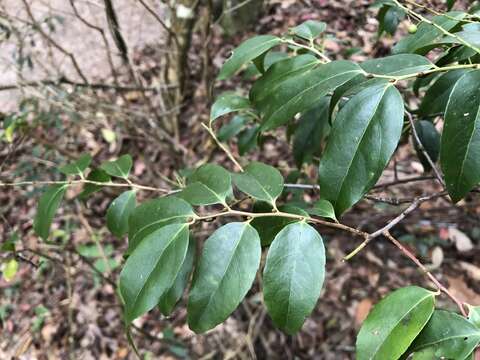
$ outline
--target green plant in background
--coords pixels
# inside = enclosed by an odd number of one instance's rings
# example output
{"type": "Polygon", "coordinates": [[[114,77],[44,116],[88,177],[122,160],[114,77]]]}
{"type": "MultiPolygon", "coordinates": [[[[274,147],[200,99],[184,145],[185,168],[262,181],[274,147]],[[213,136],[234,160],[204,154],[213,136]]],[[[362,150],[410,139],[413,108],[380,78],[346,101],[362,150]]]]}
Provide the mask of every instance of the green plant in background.
{"type": "Polygon", "coordinates": [[[360,329],[356,346],[358,359],[400,359],[414,353],[414,359],[450,358],[461,359],[471,358],[480,341],[479,309],[460,303],[389,231],[424,202],[449,195],[454,203],[464,198],[480,183],[480,33],[479,8],[473,7],[467,12],[453,11],[426,17],[412,10],[412,1],[378,0],[380,32],[394,33],[398,24],[406,17],[419,23],[393,47],[391,56],[357,63],[345,60],[333,60],[324,52],[320,41],[326,29],[326,24],[310,20],[292,29],[284,36],[262,35],[249,39],[236,48],[220,70],[218,81],[230,78],[252,63],[256,68],[256,77],[247,97],[230,91],[220,95],[212,106],[210,120],[204,127],[236,166],[238,172],[231,172],[216,164],[206,163],[187,176],[185,186],[174,191],[135,184],[129,178],[133,160],[128,154],[88,171],[92,158],[87,155],[58,169],[69,178],[52,182],[40,198],[34,225],[35,232],[46,241],[55,214],[68,187],[73,184],[84,184],[82,199],[106,186],[126,189],[112,202],[107,212],[107,226],[116,237],[128,236],[127,258],[120,275],[119,293],[125,306],[125,321],[127,329],[134,320],[157,306],[165,316],[171,313],[188,287],[188,324],[194,332],[202,333],[223,322],[236,308],[250,289],[258,271],[262,272],[263,303],[275,325],[290,335],[299,331],[319,299],[325,277],[325,246],[321,235],[313,225],[345,231],[364,240],[344,260],[350,259],[374,239],[384,236],[417,265],[437,287],[436,292],[412,285],[392,292],[374,307],[360,329]],[[443,190],[412,199],[404,210],[377,231],[367,233],[339,222],[344,213],[366,196],[376,183],[396,150],[401,136],[411,134],[413,144],[426,171],[431,171],[443,190]],[[318,165],[318,177],[309,184],[289,184],[276,168],[260,162],[247,163],[234,157],[226,142],[236,138],[241,155],[262,142],[265,135],[283,126],[287,128],[295,160],[301,172],[305,163],[318,165]],[[196,224],[215,219],[224,219],[225,223],[208,236],[200,253],[195,252],[196,224]],[[316,203],[308,203],[285,195],[292,190],[319,189],[321,199],[316,203]],[[461,315],[435,308],[435,298],[444,293],[458,305],[461,315]],[[137,191],[161,192],[162,196],[136,205],[137,191]],[[403,94],[417,95],[419,106],[415,109],[405,106],[403,94]],[[217,131],[217,123],[226,114],[236,114],[217,131]],[[246,198],[251,200],[250,211],[239,206],[246,198]],[[268,248],[265,263],[261,262],[262,248],[268,248]],[[439,132],[438,118],[444,119],[443,131],[439,132]],[[282,55],[270,56],[279,47],[282,55]]]}

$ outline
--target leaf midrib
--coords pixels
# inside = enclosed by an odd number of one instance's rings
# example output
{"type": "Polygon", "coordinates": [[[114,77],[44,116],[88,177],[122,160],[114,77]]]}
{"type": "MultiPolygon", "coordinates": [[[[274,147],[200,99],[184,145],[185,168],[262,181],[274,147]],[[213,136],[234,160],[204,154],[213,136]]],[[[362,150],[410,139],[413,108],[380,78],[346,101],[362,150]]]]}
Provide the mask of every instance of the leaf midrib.
{"type": "Polygon", "coordinates": [[[275,84],[270,88],[268,88],[264,91],[256,90],[265,95],[263,96],[253,94],[251,95],[257,99],[252,100],[257,104],[263,100],[280,87],[288,78],[292,74],[299,72],[301,76],[308,72],[303,73],[303,69],[304,70],[308,69],[309,71],[313,69],[313,68],[319,61],[313,58],[312,61],[289,71],[285,72],[281,74],[276,78],[270,80],[275,84]],[[312,67],[312,69],[307,68],[312,67]]]}
{"type": "MultiPolygon", "coordinates": [[[[433,297],[433,294],[429,293],[431,294],[427,294],[418,301],[411,307],[409,311],[408,311],[395,323],[390,332],[391,333],[407,315],[411,313],[419,304],[424,302],[427,298],[432,297],[433,297]]],[[[381,343],[376,347],[372,357],[368,358],[371,360],[374,359],[374,358],[379,350],[383,345],[388,338],[389,336],[388,334],[381,343]]],[[[422,328],[425,326],[428,321],[428,318],[427,320],[422,328]]]]}
{"type": "Polygon", "coordinates": [[[151,270],[146,277],[144,282],[140,290],[135,297],[133,303],[130,313],[137,307],[137,302],[143,292],[145,288],[145,285],[149,280],[152,274],[156,269],[165,252],[175,241],[178,237],[180,233],[184,230],[187,225],[188,224],[182,224],[179,229],[170,239],[170,240],[161,253],[158,257],[157,260],[151,270]]]}
{"type": "MultiPolygon", "coordinates": [[[[352,164],[358,153],[358,150],[362,142],[365,135],[370,127],[372,123],[372,119],[374,118],[381,103],[382,102],[385,95],[387,89],[389,88],[390,84],[387,84],[384,88],[383,92],[379,99],[378,103],[377,103],[370,119],[368,122],[368,124],[365,128],[355,148],[354,154],[351,159],[347,167],[347,170],[341,181],[339,189],[336,194],[335,198],[337,203],[339,196],[342,192],[345,181],[348,176],[351,169],[352,164]]],[[[363,188],[362,191],[363,193],[363,188]]]]}
{"type": "Polygon", "coordinates": [[[338,77],[351,73],[356,73],[360,74],[362,72],[358,69],[350,70],[339,73],[335,73],[335,74],[329,77],[322,79],[322,81],[318,82],[311,86],[303,90],[290,99],[282,105],[275,111],[269,116],[267,118],[262,126],[264,127],[271,122],[275,119],[276,114],[282,111],[287,106],[291,104],[295,104],[302,95],[307,92],[318,86],[322,85],[326,82],[338,77]]]}
{"type": "Polygon", "coordinates": [[[137,238],[138,234],[142,232],[147,228],[151,226],[156,225],[160,223],[168,221],[179,218],[185,218],[189,216],[189,215],[193,215],[193,213],[188,213],[190,214],[179,215],[171,216],[166,218],[162,218],[153,222],[149,223],[150,224],[145,225],[136,231],[132,238],[130,240],[132,243],[137,238]]]}
{"type": "MultiPolygon", "coordinates": [[[[295,274],[296,270],[297,262],[298,264],[297,258],[293,263],[292,274],[289,278],[289,282],[288,286],[289,292],[287,308],[286,321],[286,326],[289,322],[289,320],[291,305],[291,300],[292,294],[293,292],[291,291],[292,287],[293,276],[295,274]]],[[[302,227],[300,223],[299,226],[301,226],[301,230],[299,231],[299,235],[298,240],[296,240],[293,244],[294,249],[297,251],[298,249],[298,245],[302,237],[303,229],[303,225],[302,227]]],[[[291,243],[292,242],[289,242],[289,248],[291,243]]],[[[288,248],[290,254],[290,247],[289,249],[288,248]]]]}
{"type": "MultiPolygon", "coordinates": [[[[233,258],[241,242],[242,242],[243,236],[246,230],[249,225],[245,223],[244,224],[237,242],[234,247],[228,260],[228,263],[223,273],[222,274],[220,282],[219,282],[214,291],[210,295],[207,303],[204,307],[204,310],[208,308],[213,298],[214,298],[222,284],[225,278],[225,275],[228,271],[231,265],[232,261],[233,258]]],[[[198,319],[198,323],[201,323],[207,311],[203,311],[198,319]]]]}
{"type": "Polygon", "coordinates": [[[415,350],[416,351],[424,349],[433,345],[448,341],[454,339],[458,338],[473,337],[477,337],[480,341],[480,331],[478,331],[474,333],[467,333],[459,335],[455,335],[440,339],[439,340],[428,343],[425,344],[415,350]]]}

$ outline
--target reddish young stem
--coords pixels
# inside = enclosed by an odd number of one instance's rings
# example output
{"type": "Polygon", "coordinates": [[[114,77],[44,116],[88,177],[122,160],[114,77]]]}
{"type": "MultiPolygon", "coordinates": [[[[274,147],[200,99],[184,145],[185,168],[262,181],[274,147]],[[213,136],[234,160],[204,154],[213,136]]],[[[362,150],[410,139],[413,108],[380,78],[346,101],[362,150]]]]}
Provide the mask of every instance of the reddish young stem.
{"type": "Polygon", "coordinates": [[[406,248],[386,230],[383,235],[392,242],[400,251],[414,262],[434,284],[438,289],[439,291],[443,292],[454,301],[459,308],[461,313],[465,317],[467,317],[467,314],[465,310],[462,302],[458,299],[444,286],[440,283],[416,257],[415,255],[406,248]]]}

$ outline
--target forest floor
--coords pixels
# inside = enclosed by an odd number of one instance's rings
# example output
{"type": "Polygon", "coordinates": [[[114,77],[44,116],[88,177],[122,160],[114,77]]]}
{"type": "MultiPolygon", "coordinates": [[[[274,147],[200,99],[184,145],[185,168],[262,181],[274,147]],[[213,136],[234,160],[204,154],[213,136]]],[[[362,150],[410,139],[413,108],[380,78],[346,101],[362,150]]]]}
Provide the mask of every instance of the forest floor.
{"type": "MultiPolygon", "coordinates": [[[[42,243],[32,232],[32,223],[39,189],[31,188],[0,190],[0,234],[2,242],[17,235],[23,247],[42,254],[23,252],[19,270],[12,282],[0,281],[0,359],[136,359],[124,333],[121,307],[114,290],[126,244],[126,239],[116,239],[105,230],[103,217],[110,200],[117,193],[109,191],[96,195],[88,204],[72,201],[61,209],[51,244],[42,243]],[[104,261],[96,242],[100,242],[109,263],[104,261]],[[100,276],[92,267],[102,270],[100,276]]],[[[327,250],[327,275],[322,295],[313,313],[296,336],[288,336],[276,329],[267,315],[256,283],[242,304],[227,321],[204,335],[196,335],[187,327],[185,306],[179,306],[170,317],[164,318],[157,309],[134,322],[133,337],[144,359],[354,359],[356,333],[372,305],[394,288],[409,285],[432,287],[423,274],[385,239],[378,238],[350,261],[341,260],[361,242],[349,234],[321,229],[327,250]]],[[[473,196],[454,205],[444,198],[424,204],[393,230],[393,234],[407,245],[449,290],[461,300],[480,306],[480,205],[478,196],[473,196]]],[[[377,25],[370,1],[357,0],[335,1],[284,1],[270,1],[268,10],[251,31],[228,39],[216,34],[212,44],[213,62],[218,68],[233,46],[255,33],[281,33],[306,19],[317,19],[328,23],[326,49],[338,58],[348,58],[358,61],[371,57],[386,56],[394,38],[377,39],[377,25]]],[[[123,152],[131,152],[134,159],[133,177],[144,185],[165,185],[164,177],[174,178],[176,158],[147,139],[126,134],[109,144],[99,133],[103,126],[91,121],[88,126],[76,124],[67,130],[38,130],[32,139],[26,139],[13,151],[1,152],[0,179],[29,174],[33,165],[44,166],[47,171],[43,179],[53,173],[54,163],[37,155],[37,139],[60,151],[65,158],[74,157],[87,149],[93,152],[97,163],[123,152]]],[[[192,98],[182,115],[185,124],[180,143],[190,151],[184,167],[192,167],[209,158],[232,170],[227,157],[218,150],[201,128],[200,123],[208,118],[209,111],[199,79],[192,78],[192,98]]],[[[423,168],[405,138],[399,151],[378,183],[400,182],[394,186],[376,188],[374,196],[385,198],[402,198],[416,196],[429,191],[438,191],[439,187],[433,179],[402,184],[401,179],[423,176],[423,168]]],[[[380,228],[405,208],[364,199],[342,218],[342,222],[370,232],[380,228]]],[[[283,132],[277,137],[269,139],[260,150],[248,154],[249,160],[258,159],[277,166],[286,175],[295,167],[283,132]]],[[[200,38],[193,38],[192,67],[199,63],[198,54],[203,46],[200,38]]],[[[197,232],[206,237],[218,223],[203,224],[197,232]]],[[[438,306],[455,310],[455,305],[440,296],[438,306]]],[[[152,63],[152,51],[147,49],[143,54],[145,64],[152,63]]],[[[72,200],[79,192],[73,188],[65,197],[72,200]]],[[[227,82],[222,88],[232,88],[240,84],[227,82]]],[[[400,33],[406,33],[405,25],[400,25],[400,33]]],[[[314,191],[305,194],[314,199],[314,191]]],[[[152,194],[140,194],[146,198],[152,194]]]]}

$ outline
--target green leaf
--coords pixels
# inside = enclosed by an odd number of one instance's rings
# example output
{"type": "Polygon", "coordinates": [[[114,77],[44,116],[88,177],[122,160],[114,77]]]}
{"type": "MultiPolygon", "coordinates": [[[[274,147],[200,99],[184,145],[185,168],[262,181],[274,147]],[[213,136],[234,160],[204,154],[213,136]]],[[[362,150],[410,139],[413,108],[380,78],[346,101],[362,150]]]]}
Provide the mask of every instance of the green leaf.
{"type": "Polygon", "coordinates": [[[387,164],[397,145],[400,138],[403,122],[403,100],[397,89],[389,84],[383,84],[366,88],[351,98],[338,113],[333,125],[328,142],[319,166],[319,179],[322,198],[330,201],[339,215],[356,203],[376,182],[387,164]]]}
{"type": "MultiPolygon", "coordinates": [[[[111,181],[111,177],[104,171],[100,169],[93,169],[87,177],[87,180],[100,183],[107,183],[111,181]]],[[[102,189],[101,185],[90,183],[85,183],[83,190],[79,195],[79,199],[83,200],[92,194],[102,189]]]]}
{"type": "Polygon", "coordinates": [[[59,170],[62,173],[66,175],[77,175],[81,174],[87,169],[91,162],[92,158],[89,154],[84,154],[74,162],[60,167],[59,170]]]}
{"type": "Polygon", "coordinates": [[[326,23],[318,21],[312,20],[308,20],[295,27],[290,29],[293,34],[304,39],[311,41],[315,39],[322,33],[326,30],[326,23]]]}
{"type": "Polygon", "coordinates": [[[132,165],[132,157],[128,154],[126,154],[121,156],[121,157],[114,161],[104,162],[106,163],[101,164],[101,169],[105,171],[108,174],[114,177],[128,178],[132,165]]]}
{"type": "Polygon", "coordinates": [[[360,64],[360,67],[369,73],[373,74],[395,76],[400,76],[417,73],[428,70],[435,66],[426,58],[420,55],[412,54],[399,54],[382,58],[367,60],[360,64]]]}
{"type": "Polygon", "coordinates": [[[469,310],[468,315],[468,320],[478,328],[480,329],[480,306],[477,306],[467,305],[469,310]]]}
{"type": "Polygon", "coordinates": [[[49,232],[53,219],[58,209],[68,186],[67,184],[62,184],[58,185],[53,185],[47,188],[47,189],[40,198],[38,203],[37,212],[35,217],[33,226],[35,233],[43,239],[45,240],[49,237],[49,232]]]}
{"type": "Polygon", "coordinates": [[[395,6],[388,6],[386,5],[381,8],[378,14],[377,18],[379,22],[378,35],[381,36],[385,30],[389,35],[394,35],[400,22],[405,16],[405,12],[401,9],[395,6]]]}
{"type": "Polygon", "coordinates": [[[466,319],[454,313],[442,310],[436,310],[433,314],[425,327],[412,344],[411,349],[412,352],[425,351],[433,352],[435,359],[464,359],[470,354],[480,341],[480,330],[466,319]]]}
{"type": "Polygon", "coordinates": [[[441,142],[441,148],[440,159],[448,193],[454,202],[456,202],[463,198],[480,180],[480,92],[478,86],[480,82],[480,71],[476,70],[464,74],[455,84],[450,95],[445,113],[445,122],[441,142]]]}
{"type": "Polygon", "coordinates": [[[158,305],[160,310],[162,314],[166,316],[170,315],[173,310],[175,306],[181,298],[184,292],[187,285],[193,268],[195,253],[195,244],[190,235],[189,243],[186,255],[181,268],[174,281],[172,286],[163,294],[160,300],[158,305]]]}
{"type": "Polygon", "coordinates": [[[297,113],[301,113],[308,110],[320,101],[323,97],[363,71],[358,65],[352,62],[344,60],[330,62],[326,64],[318,64],[314,67],[310,66],[307,70],[299,72],[296,70],[292,76],[283,75],[281,81],[277,80],[262,88],[256,87],[256,93],[260,92],[263,100],[254,97],[255,106],[260,110],[263,115],[263,120],[261,129],[264,131],[273,129],[291,120],[297,113]]]}
{"type": "MultiPolygon", "coordinates": [[[[392,52],[393,54],[406,53],[413,53],[424,54],[430,50],[430,45],[443,35],[442,31],[434,26],[424,22],[421,22],[416,32],[402,39],[393,47],[392,52]]],[[[448,31],[455,27],[465,17],[465,13],[452,11],[444,14],[448,16],[439,15],[432,18],[433,22],[448,31]]]]}
{"type": "Polygon", "coordinates": [[[212,122],[218,118],[224,115],[234,112],[242,110],[249,109],[250,105],[249,99],[239,95],[233,92],[226,92],[218,96],[211,108],[210,121],[212,122]]]}
{"type": "Polygon", "coordinates": [[[252,150],[257,144],[259,136],[260,131],[260,127],[257,123],[239,133],[238,138],[238,144],[239,154],[242,156],[252,150]]]}
{"type": "Polygon", "coordinates": [[[217,136],[220,141],[224,142],[229,140],[241,132],[249,121],[249,118],[241,115],[235,115],[231,121],[223,125],[218,131],[217,136]]]}
{"type": "Polygon", "coordinates": [[[129,245],[127,253],[131,253],[142,240],[146,236],[156,230],[168,224],[187,222],[190,217],[195,216],[192,207],[185,200],[170,196],[162,198],[150,200],[136,207],[129,218],[129,245]]]}
{"type": "Polygon", "coordinates": [[[136,206],[136,193],[133,189],[129,191],[126,191],[112,201],[107,211],[106,219],[107,227],[115,236],[120,237],[124,236],[128,231],[128,221],[131,214],[134,210],[136,206]]]}
{"type": "Polygon", "coordinates": [[[259,162],[251,162],[245,169],[243,173],[239,173],[233,174],[233,179],[236,186],[243,192],[258,200],[262,200],[274,205],[276,200],[280,195],[282,193],[284,184],[282,175],[280,173],[276,168],[259,162]]]}
{"type": "Polygon", "coordinates": [[[233,50],[231,57],[224,63],[217,78],[219,80],[224,80],[236,74],[242,67],[242,66],[251,61],[272,48],[281,43],[281,39],[275,36],[269,35],[261,35],[249,39],[245,41],[233,50]]]}
{"type": "MultiPolygon", "coordinates": [[[[415,128],[419,139],[430,158],[434,163],[438,160],[439,153],[440,149],[440,135],[431,121],[421,120],[415,123],[415,128]]],[[[415,139],[413,139],[414,146],[418,156],[422,164],[425,171],[427,172],[431,170],[431,166],[427,159],[421,150],[420,147],[415,139]]]]}
{"type": "Polygon", "coordinates": [[[277,92],[289,78],[298,76],[308,71],[314,67],[320,64],[319,60],[314,56],[310,54],[305,54],[281,60],[272,65],[266,72],[266,73],[255,82],[250,91],[249,97],[252,103],[254,103],[257,108],[262,109],[270,107],[271,95],[277,92]]]}
{"type": "Polygon", "coordinates": [[[197,333],[206,332],[225,320],[235,309],[245,296],[253,282],[260,263],[261,249],[259,236],[255,229],[247,223],[229,223],[216,230],[206,241],[204,247],[194,279],[193,285],[190,293],[187,310],[189,327],[197,333]]]}
{"type": "Polygon", "coordinates": [[[263,276],[263,286],[264,300],[267,310],[276,326],[290,334],[297,332],[302,326],[306,318],[310,314],[319,298],[325,275],[325,251],[322,238],[314,228],[303,222],[298,222],[286,226],[275,238],[269,249],[263,276]]]}
{"type": "MultiPolygon", "coordinates": [[[[438,41],[443,44],[444,43],[462,44],[465,42],[470,44],[478,48],[480,45],[480,31],[476,30],[475,31],[471,30],[466,30],[464,31],[460,31],[455,33],[455,37],[453,36],[447,36],[438,41]]],[[[477,51],[477,53],[480,53],[480,52],[477,51]]]]}
{"type": "Polygon", "coordinates": [[[298,125],[295,130],[293,144],[293,155],[297,165],[300,168],[303,163],[311,162],[314,155],[319,155],[322,147],[322,141],[328,133],[329,126],[328,122],[329,116],[329,108],[330,98],[324,96],[315,107],[306,112],[300,117],[298,125]]]}
{"type": "Polygon", "coordinates": [[[450,71],[442,75],[429,87],[424,96],[419,107],[418,112],[419,116],[434,116],[444,113],[450,95],[457,81],[468,71],[463,69],[450,71]]]}
{"type": "Polygon", "coordinates": [[[436,61],[436,65],[440,67],[450,64],[464,61],[472,57],[478,53],[469,47],[463,46],[458,46],[456,47],[452,47],[440,58],[436,61]]]}
{"type": "Polygon", "coordinates": [[[220,166],[212,164],[205,164],[196,170],[194,174],[189,179],[189,184],[178,196],[193,205],[208,205],[220,203],[225,205],[226,197],[232,192],[231,185],[231,176],[229,172],[220,166]]]}
{"type": "Polygon", "coordinates": [[[189,236],[188,224],[170,224],[154,231],[144,239],[135,249],[128,258],[120,275],[120,292],[125,305],[125,320],[127,324],[155,307],[164,293],[172,286],[182,266],[187,252],[189,236]]]}
{"type": "Polygon", "coordinates": [[[312,208],[309,208],[305,210],[311,215],[315,215],[320,217],[329,218],[335,221],[337,221],[335,214],[335,211],[333,206],[329,201],[324,199],[321,199],[316,202],[312,208]]]}
{"type": "Polygon", "coordinates": [[[409,286],[394,291],[379,302],[368,315],[361,328],[357,336],[356,349],[356,358],[359,360],[370,359],[368,360],[398,359],[407,349],[427,323],[429,319],[434,311],[434,293],[425,289],[415,286],[409,286]]]}
{"type": "MultiPolygon", "coordinates": [[[[261,240],[261,246],[269,246],[275,237],[284,227],[293,222],[298,222],[298,219],[278,216],[263,216],[254,218],[251,222],[251,224],[257,231],[261,240]]],[[[279,207],[279,211],[309,217],[308,213],[304,210],[298,207],[290,205],[284,205],[279,207]]],[[[272,206],[265,202],[256,202],[252,210],[257,213],[268,213],[272,212],[272,206]]]]}
{"type": "Polygon", "coordinates": [[[3,264],[2,269],[1,268],[2,272],[3,279],[7,282],[8,282],[12,281],[17,273],[19,266],[19,265],[15,258],[11,258],[10,260],[3,264]]]}

